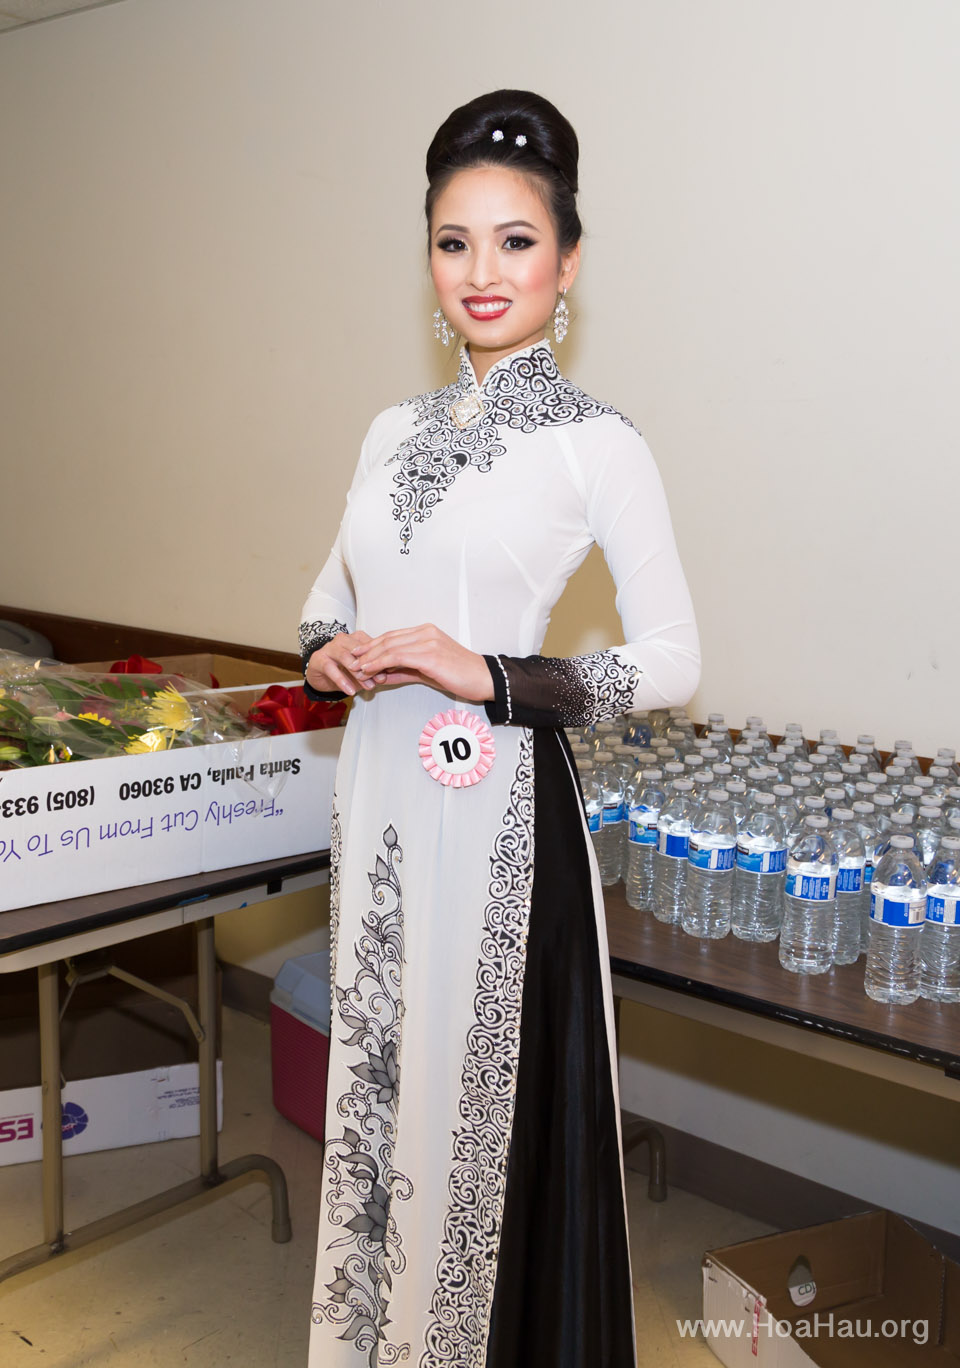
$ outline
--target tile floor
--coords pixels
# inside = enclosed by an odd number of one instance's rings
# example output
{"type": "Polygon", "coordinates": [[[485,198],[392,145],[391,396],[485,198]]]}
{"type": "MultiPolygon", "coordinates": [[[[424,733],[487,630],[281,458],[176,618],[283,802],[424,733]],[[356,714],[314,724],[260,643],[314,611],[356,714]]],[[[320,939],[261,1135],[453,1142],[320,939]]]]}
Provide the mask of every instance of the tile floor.
{"type": "MultiPolygon", "coordinates": [[[[224,1011],[225,1111],[220,1157],[255,1151],[273,1155],[284,1168],[289,1182],[294,1235],[289,1245],[274,1245],[269,1238],[270,1208],[266,1185],[257,1177],[174,1215],[154,1218],[147,1226],[67,1256],[54,1268],[34,1270],[0,1285],[0,1368],[176,1368],[305,1368],[319,1190],[319,1144],[279,1116],[271,1102],[268,1026],[230,1009],[224,1011]]],[[[718,1362],[703,1340],[680,1339],[675,1321],[700,1314],[700,1258],[705,1249],[767,1232],[769,1227],[674,1188],[663,1205],[647,1201],[645,1177],[628,1170],[628,1199],[640,1365],[716,1368],[718,1362]]],[[[73,1157],[66,1164],[66,1218],[76,1226],[194,1175],[197,1141],[180,1141],[73,1157]]],[[[41,1239],[39,1164],[0,1168],[0,1258],[41,1239]]]]}

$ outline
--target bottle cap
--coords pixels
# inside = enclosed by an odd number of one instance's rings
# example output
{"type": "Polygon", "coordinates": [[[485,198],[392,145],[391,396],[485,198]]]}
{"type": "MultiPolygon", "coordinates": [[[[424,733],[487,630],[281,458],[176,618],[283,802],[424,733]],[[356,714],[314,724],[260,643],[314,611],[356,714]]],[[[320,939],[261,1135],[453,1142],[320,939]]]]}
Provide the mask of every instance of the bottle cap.
{"type": "Polygon", "coordinates": [[[930,820],[938,820],[942,818],[942,809],[938,806],[929,806],[925,805],[920,807],[919,812],[920,816],[930,820]]]}
{"type": "Polygon", "coordinates": [[[707,762],[720,759],[720,751],[714,747],[705,747],[700,750],[700,753],[706,763],[707,762]]]}
{"type": "Polygon", "coordinates": [[[876,792],[876,785],[866,781],[858,781],[855,785],[855,791],[864,795],[868,798],[876,792]]]}
{"type": "Polygon", "coordinates": [[[838,738],[838,731],[835,729],[820,729],[819,738],[821,742],[830,742],[838,738]]]}
{"type": "Polygon", "coordinates": [[[793,790],[800,790],[804,792],[812,787],[811,781],[808,775],[795,773],[792,782],[793,790]]]}
{"type": "Polygon", "coordinates": [[[912,783],[903,785],[901,791],[901,796],[905,795],[913,799],[921,797],[924,791],[921,788],[912,783]]]}
{"type": "Polygon", "coordinates": [[[614,755],[610,750],[598,749],[595,753],[595,761],[600,764],[608,763],[614,761],[614,755]]]}
{"type": "Polygon", "coordinates": [[[948,789],[947,794],[948,797],[955,801],[960,801],[960,786],[954,786],[948,789]]]}
{"type": "Polygon", "coordinates": [[[846,762],[840,766],[840,770],[841,774],[852,777],[861,773],[862,766],[854,762],[846,762]]]}
{"type": "Polygon", "coordinates": [[[738,797],[742,796],[746,793],[747,787],[743,781],[736,779],[726,780],[723,786],[730,795],[738,797]]]}
{"type": "Polygon", "coordinates": [[[895,834],[890,839],[889,844],[892,848],[905,850],[913,848],[913,841],[912,837],[902,834],[895,834]]]}
{"type": "Polygon", "coordinates": [[[758,715],[748,715],[746,718],[746,724],[748,728],[755,728],[758,730],[762,729],[763,725],[763,718],[758,715]]]}
{"type": "Polygon", "coordinates": [[[641,771],[641,776],[644,780],[655,781],[662,779],[663,775],[661,769],[654,769],[645,769],[641,771]]]}
{"type": "Polygon", "coordinates": [[[912,750],[913,744],[911,740],[903,739],[897,739],[895,743],[894,747],[897,752],[903,749],[908,750],[912,750]]]}
{"type": "Polygon", "coordinates": [[[937,754],[938,757],[942,757],[949,763],[953,763],[956,758],[956,751],[954,748],[944,747],[938,749],[937,754]]]}
{"type": "Polygon", "coordinates": [[[893,795],[886,793],[879,792],[874,795],[873,801],[876,806],[885,809],[893,806],[894,802],[893,795]]]}
{"type": "Polygon", "coordinates": [[[808,775],[813,772],[813,767],[808,761],[800,760],[795,763],[794,770],[795,774],[808,775]]]}
{"type": "Polygon", "coordinates": [[[729,795],[727,790],[722,788],[712,788],[708,790],[706,795],[709,800],[720,802],[724,802],[728,800],[729,795]]]}
{"type": "Polygon", "coordinates": [[[817,813],[821,812],[825,809],[826,801],[822,796],[812,794],[805,797],[803,801],[803,806],[805,811],[811,811],[817,813]]]}
{"type": "Polygon", "coordinates": [[[765,780],[767,776],[767,771],[766,767],[755,767],[749,769],[747,773],[749,779],[755,782],[761,782],[765,780]]]}
{"type": "Polygon", "coordinates": [[[842,785],[844,776],[839,770],[825,770],[822,777],[824,784],[832,786],[837,786],[842,785]]]}
{"type": "Polygon", "coordinates": [[[890,764],[885,771],[888,779],[894,778],[895,779],[903,778],[906,774],[906,770],[903,766],[896,764],[890,764]]]}
{"type": "Polygon", "coordinates": [[[911,825],[912,821],[912,817],[908,813],[895,812],[890,815],[890,822],[898,827],[907,827],[911,825]]]}
{"type": "Polygon", "coordinates": [[[941,840],[940,847],[955,851],[960,850],[960,836],[944,836],[941,840]]]}
{"type": "Polygon", "coordinates": [[[949,777],[951,772],[947,766],[932,764],[928,771],[928,777],[934,779],[941,779],[949,777]]]}
{"type": "Polygon", "coordinates": [[[669,761],[663,767],[666,774],[674,777],[683,775],[684,771],[684,767],[682,763],[675,761],[669,761]]]}
{"type": "Polygon", "coordinates": [[[875,739],[873,735],[864,733],[857,736],[857,744],[867,746],[872,748],[875,742],[875,739]]]}
{"type": "Polygon", "coordinates": [[[685,765],[689,767],[695,767],[703,765],[705,763],[702,757],[699,753],[694,752],[684,755],[683,760],[685,765]]]}
{"type": "Polygon", "coordinates": [[[679,778],[674,781],[673,785],[674,791],[685,792],[690,792],[693,788],[693,782],[687,779],[679,778]]]}
{"type": "Polygon", "coordinates": [[[820,752],[815,752],[809,758],[809,763],[812,768],[819,768],[828,766],[831,761],[831,757],[820,752]]]}
{"type": "Polygon", "coordinates": [[[783,756],[789,758],[797,753],[798,746],[785,742],[781,742],[775,753],[783,756]]]}
{"type": "Polygon", "coordinates": [[[846,796],[846,790],[841,787],[836,787],[832,786],[824,789],[823,798],[832,803],[843,800],[846,796]]]}
{"type": "Polygon", "coordinates": [[[714,773],[719,777],[727,778],[732,775],[733,771],[732,766],[726,763],[716,763],[712,765],[714,773]]]}
{"type": "Polygon", "coordinates": [[[828,826],[828,819],[824,816],[820,814],[812,814],[804,818],[804,825],[813,829],[819,830],[824,829],[828,826]]]}
{"type": "Polygon", "coordinates": [[[794,791],[792,786],[788,784],[778,784],[773,787],[772,793],[777,797],[792,797],[794,791]]]}
{"type": "Polygon", "coordinates": [[[774,794],[763,792],[759,792],[754,795],[753,802],[756,806],[764,807],[773,806],[775,802],[774,794]]]}
{"type": "Polygon", "coordinates": [[[853,820],[854,814],[851,809],[842,807],[835,807],[832,811],[832,819],[836,822],[846,823],[853,820]]]}
{"type": "Polygon", "coordinates": [[[867,781],[879,786],[887,782],[886,775],[880,771],[874,770],[868,772],[866,776],[867,781]]]}
{"type": "Polygon", "coordinates": [[[867,816],[873,813],[875,809],[873,803],[860,800],[854,802],[853,807],[854,812],[859,815],[867,816]]]}

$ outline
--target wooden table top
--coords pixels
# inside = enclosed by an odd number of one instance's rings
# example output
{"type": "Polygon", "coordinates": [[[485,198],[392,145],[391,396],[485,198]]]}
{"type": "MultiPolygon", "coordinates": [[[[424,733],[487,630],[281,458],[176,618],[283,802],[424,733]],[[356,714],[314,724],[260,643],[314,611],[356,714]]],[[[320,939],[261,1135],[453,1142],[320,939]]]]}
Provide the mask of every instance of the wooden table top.
{"type": "Polygon", "coordinates": [[[0,912],[0,954],[54,941],[68,935],[113,925],[178,906],[256,887],[265,883],[269,893],[281,893],[284,880],[329,867],[329,849],[298,856],[292,856],[70,899],[0,912]]]}
{"type": "Polygon", "coordinates": [[[639,912],[627,905],[623,882],[605,890],[606,919],[612,972],[796,1025],[801,1025],[851,1042],[875,1046],[896,1055],[942,1066],[947,1074],[960,1080],[960,1004],[942,1004],[920,999],[910,1005],[886,1005],[871,1000],[863,990],[864,958],[817,975],[792,973],[778,963],[778,942],[751,943],[730,935],[718,940],[699,939],[686,934],[679,925],[662,924],[649,913],[639,912]]]}

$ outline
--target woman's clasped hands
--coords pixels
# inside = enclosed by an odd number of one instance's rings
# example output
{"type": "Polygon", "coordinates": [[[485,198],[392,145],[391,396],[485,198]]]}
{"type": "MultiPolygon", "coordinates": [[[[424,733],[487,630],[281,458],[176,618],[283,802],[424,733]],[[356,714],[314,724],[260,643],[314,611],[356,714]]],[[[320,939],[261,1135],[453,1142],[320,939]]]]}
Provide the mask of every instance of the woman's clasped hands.
{"type": "Polygon", "coordinates": [[[351,695],[380,685],[425,684],[469,701],[481,702],[493,699],[494,693],[490,672],[482,654],[469,650],[433,624],[389,631],[372,638],[365,632],[341,633],[312,655],[307,665],[306,678],[313,687],[322,692],[340,691],[351,695]]]}

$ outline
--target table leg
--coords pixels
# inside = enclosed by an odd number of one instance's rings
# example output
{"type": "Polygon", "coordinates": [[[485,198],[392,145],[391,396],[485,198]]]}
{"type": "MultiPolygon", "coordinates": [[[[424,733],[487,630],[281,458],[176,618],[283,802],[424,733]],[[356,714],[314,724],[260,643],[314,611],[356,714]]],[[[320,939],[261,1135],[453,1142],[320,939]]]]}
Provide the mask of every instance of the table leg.
{"type": "Polygon", "coordinates": [[[199,1048],[200,1156],[201,1176],[213,1186],[218,1180],[217,1085],[216,1073],[217,1051],[217,1007],[214,921],[211,917],[197,922],[198,997],[198,1017],[203,1033],[199,1048]]]}
{"type": "Polygon", "coordinates": [[[39,1025],[41,1056],[42,1107],[42,1176],[44,1241],[54,1253],[63,1249],[63,1185],[59,989],[59,963],[39,966],[39,1025]]]}

